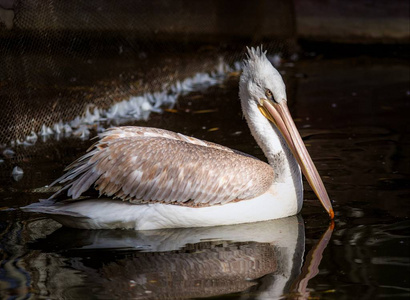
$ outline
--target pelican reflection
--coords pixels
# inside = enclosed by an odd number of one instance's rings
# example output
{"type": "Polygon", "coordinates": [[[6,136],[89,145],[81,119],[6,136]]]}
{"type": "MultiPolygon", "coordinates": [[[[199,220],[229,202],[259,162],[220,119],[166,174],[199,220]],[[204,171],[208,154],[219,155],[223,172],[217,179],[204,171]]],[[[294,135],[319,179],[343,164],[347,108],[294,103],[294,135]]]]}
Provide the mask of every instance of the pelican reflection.
{"type": "MultiPolygon", "coordinates": [[[[62,254],[66,257],[68,266],[77,270],[83,279],[83,283],[94,296],[101,297],[149,299],[176,298],[180,299],[224,295],[234,293],[243,293],[244,298],[273,299],[292,293],[304,294],[308,281],[317,268],[326,243],[314,247],[313,260],[305,261],[309,266],[307,271],[302,271],[305,248],[305,236],[303,220],[299,215],[287,218],[257,223],[213,227],[151,230],[147,231],[121,230],[78,230],[62,228],[54,232],[45,239],[35,242],[33,247],[62,254]]],[[[326,232],[328,241],[331,234],[331,229],[326,232]]],[[[59,291],[47,291],[51,296],[59,291]]],[[[56,286],[44,282],[42,286],[56,286]]]]}

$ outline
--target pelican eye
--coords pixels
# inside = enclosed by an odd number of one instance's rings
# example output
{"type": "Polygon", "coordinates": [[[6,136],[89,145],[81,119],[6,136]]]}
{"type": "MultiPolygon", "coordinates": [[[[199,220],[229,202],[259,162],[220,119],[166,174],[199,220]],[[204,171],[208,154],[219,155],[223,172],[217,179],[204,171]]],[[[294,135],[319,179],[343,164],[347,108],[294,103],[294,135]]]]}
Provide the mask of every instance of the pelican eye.
{"type": "Polygon", "coordinates": [[[278,102],[274,99],[272,91],[268,89],[266,89],[265,92],[265,94],[267,98],[268,99],[276,103],[278,102]]]}

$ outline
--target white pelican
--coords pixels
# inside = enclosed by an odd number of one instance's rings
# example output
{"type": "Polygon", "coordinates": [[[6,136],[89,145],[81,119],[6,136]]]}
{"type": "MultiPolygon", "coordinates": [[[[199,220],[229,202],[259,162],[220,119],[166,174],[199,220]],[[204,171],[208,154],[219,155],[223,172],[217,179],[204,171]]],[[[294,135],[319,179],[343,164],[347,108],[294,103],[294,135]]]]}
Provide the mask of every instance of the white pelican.
{"type": "Polygon", "coordinates": [[[139,127],[119,127],[110,129],[100,135],[100,140],[90,148],[89,152],[68,166],[65,174],[54,182],[64,184],[63,188],[72,199],[57,200],[53,197],[24,207],[26,211],[45,213],[64,225],[71,227],[91,229],[129,228],[140,230],[186,227],[201,227],[254,222],[286,217],[297,214],[301,210],[303,199],[302,170],[312,188],[332,219],[334,215],[331,203],[321,179],[307,151],[288,110],[285,86],[281,76],[268,60],[264,51],[260,47],[248,49],[240,81],[240,96],[243,113],[254,137],[266,156],[269,164],[250,156],[226,147],[162,129],[139,127]],[[80,197],[85,192],[93,188],[99,192],[99,198],[80,197]]]}

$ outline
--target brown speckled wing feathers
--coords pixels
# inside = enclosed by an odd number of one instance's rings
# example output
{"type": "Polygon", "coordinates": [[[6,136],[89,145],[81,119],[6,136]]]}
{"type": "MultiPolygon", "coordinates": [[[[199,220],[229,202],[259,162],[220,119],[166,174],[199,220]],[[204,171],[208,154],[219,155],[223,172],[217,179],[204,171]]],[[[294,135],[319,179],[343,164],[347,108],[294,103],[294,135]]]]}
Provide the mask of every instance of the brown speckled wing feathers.
{"type": "Polygon", "coordinates": [[[250,156],[244,155],[222,146],[165,130],[142,127],[116,127],[101,134],[101,139],[90,149],[88,153],[67,167],[68,172],[55,181],[66,185],[63,189],[68,189],[67,195],[75,199],[92,187],[99,191],[100,195],[110,196],[134,203],[148,203],[157,202],[193,206],[206,206],[253,198],[265,192],[273,181],[274,174],[272,168],[267,164],[250,156]]]}

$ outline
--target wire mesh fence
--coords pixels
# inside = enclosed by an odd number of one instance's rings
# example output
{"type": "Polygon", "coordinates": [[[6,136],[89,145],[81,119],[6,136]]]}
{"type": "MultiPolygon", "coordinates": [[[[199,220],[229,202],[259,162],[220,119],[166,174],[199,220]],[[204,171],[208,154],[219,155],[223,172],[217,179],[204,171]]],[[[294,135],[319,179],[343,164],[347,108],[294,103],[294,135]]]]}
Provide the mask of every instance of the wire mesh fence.
{"type": "Polygon", "coordinates": [[[263,9],[274,4],[261,1],[253,5],[241,0],[235,5],[227,1],[129,1],[114,2],[98,0],[84,1],[29,0],[25,1],[3,0],[0,4],[0,94],[2,106],[0,113],[0,143],[3,147],[20,145],[29,146],[35,143],[36,139],[63,134],[88,138],[90,129],[102,130],[101,121],[124,119],[146,119],[151,111],[158,111],[164,106],[172,106],[179,94],[221,82],[227,73],[240,70],[240,61],[246,44],[261,40],[267,33],[276,34],[278,39],[265,43],[265,48],[274,48],[274,52],[286,52],[294,29],[291,16],[292,7],[284,1],[274,1],[286,14],[280,18],[266,18],[263,9]]]}

